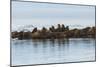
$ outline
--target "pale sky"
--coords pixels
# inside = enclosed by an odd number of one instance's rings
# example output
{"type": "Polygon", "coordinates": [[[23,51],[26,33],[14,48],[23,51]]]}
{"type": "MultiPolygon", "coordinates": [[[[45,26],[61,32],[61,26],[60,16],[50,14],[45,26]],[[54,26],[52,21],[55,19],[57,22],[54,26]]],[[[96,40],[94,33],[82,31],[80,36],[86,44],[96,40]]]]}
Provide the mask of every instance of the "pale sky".
{"type": "Polygon", "coordinates": [[[52,25],[62,24],[71,26],[71,27],[76,25],[76,28],[79,24],[81,26],[79,27],[94,26],[95,26],[95,6],[84,6],[74,5],[56,4],[44,3],[28,2],[12,1],[12,30],[16,30],[20,27],[26,25],[32,25],[38,28],[42,28],[44,26],[46,27],[50,27],[52,25]]]}

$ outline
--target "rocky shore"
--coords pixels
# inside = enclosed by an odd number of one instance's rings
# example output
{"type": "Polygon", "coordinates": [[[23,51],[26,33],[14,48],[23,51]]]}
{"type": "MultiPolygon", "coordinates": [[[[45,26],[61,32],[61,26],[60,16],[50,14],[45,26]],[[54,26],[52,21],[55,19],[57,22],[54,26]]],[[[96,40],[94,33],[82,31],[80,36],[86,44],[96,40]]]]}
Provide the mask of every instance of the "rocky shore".
{"type": "Polygon", "coordinates": [[[40,30],[39,30],[36,28],[35,28],[31,31],[26,31],[28,32],[22,31],[17,32],[19,31],[17,31],[11,32],[11,36],[13,39],[16,38],[21,40],[26,39],[49,39],[64,38],[95,38],[96,36],[96,27],[95,26],[91,27],[87,27],[82,29],[76,29],[78,28],[73,29],[69,29],[69,26],[64,26],[64,24],[60,25],[59,23],[57,28],[56,28],[53,26],[52,26],[48,29],[44,27],[40,30]]]}

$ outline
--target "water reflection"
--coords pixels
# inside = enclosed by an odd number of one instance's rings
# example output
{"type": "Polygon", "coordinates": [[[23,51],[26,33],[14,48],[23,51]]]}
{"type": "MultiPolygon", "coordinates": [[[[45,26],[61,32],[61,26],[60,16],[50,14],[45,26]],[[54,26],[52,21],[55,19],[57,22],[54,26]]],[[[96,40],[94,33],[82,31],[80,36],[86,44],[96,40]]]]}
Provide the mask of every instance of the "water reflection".
{"type": "Polygon", "coordinates": [[[12,41],[12,44],[15,44],[12,46],[16,46],[14,47],[21,49],[19,48],[23,49],[28,47],[33,49],[37,52],[39,50],[43,50],[43,51],[51,49],[49,50],[54,52],[55,50],[59,51],[64,50],[62,51],[66,50],[64,49],[69,50],[69,47],[71,50],[72,47],[78,47],[82,46],[86,48],[87,48],[91,47],[90,43],[94,44],[93,46],[95,47],[95,41],[96,40],[87,38],[81,39],[82,38],[78,39],[80,38],[76,39],[76,38],[71,39],[65,38],[67,39],[63,38],[65,39],[41,39],[27,40],[18,40],[12,41]],[[85,45],[82,45],[83,44],[85,45]],[[71,48],[70,47],[71,46],[71,48]]]}
{"type": "Polygon", "coordinates": [[[95,39],[83,38],[72,38],[68,39],[64,38],[65,39],[42,39],[26,40],[13,40],[12,43],[12,54],[13,60],[12,58],[13,64],[38,64],[45,63],[49,63],[53,62],[51,63],[66,62],[80,61],[85,60],[94,60],[95,56],[95,39]],[[25,62],[27,59],[27,63],[25,62]],[[86,59],[81,59],[84,58],[86,59]]]}
{"type": "Polygon", "coordinates": [[[68,50],[69,46],[69,39],[34,39],[33,41],[32,39],[33,48],[34,46],[36,50],[36,47],[38,49],[39,48],[46,49],[48,47],[52,48],[51,49],[51,51],[53,51],[58,48],[59,50],[62,49],[64,50],[66,45],[68,50]]]}

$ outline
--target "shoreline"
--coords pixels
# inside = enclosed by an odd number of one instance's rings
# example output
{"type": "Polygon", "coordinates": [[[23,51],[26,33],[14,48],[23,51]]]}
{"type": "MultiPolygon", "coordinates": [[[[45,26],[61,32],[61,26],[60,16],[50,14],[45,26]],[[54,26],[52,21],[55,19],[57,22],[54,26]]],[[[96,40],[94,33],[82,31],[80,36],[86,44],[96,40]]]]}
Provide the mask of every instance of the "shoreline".
{"type": "Polygon", "coordinates": [[[52,26],[48,29],[44,27],[40,30],[36,29],[38,28],[36,27],[31,31],[18,31],[20,32],[17,31],[11,32],[11,38],[13,39],[18,38],[19,40],[28,39],[55,39],[70,38],[95,38],[96,36],[96,27],[95,26],[91,27],[87,27],[82,29],[76,29],[78,28],[73,29],[69,29],[69,26],[64,26],[64,24],[60,25],[59,23],[57,28],[56,28],[53,26],[52,26]]]}

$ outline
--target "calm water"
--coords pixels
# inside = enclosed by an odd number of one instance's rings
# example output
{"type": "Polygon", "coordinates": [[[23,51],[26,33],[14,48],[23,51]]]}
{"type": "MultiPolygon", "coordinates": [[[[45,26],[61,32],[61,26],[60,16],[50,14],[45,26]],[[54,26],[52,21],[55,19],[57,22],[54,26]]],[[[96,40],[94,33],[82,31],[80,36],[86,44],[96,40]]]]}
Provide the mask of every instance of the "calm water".
{"type": "Polygon", "coordinates": [[[39,64],[54,63],[70,62],[88,61],[94,61],[95,59],[95,39],[87,38],[72,38],[70,39],[53,39],[55,40],[48,39],[44,40],[46,39],[42,40],[12,40],[12,65],[20,65],[35,64],[39,64]]]}

